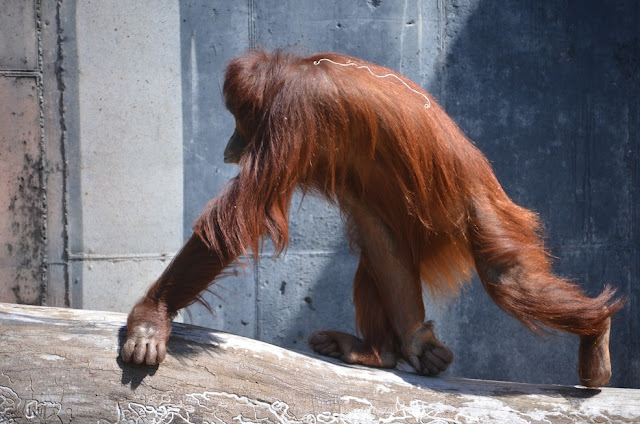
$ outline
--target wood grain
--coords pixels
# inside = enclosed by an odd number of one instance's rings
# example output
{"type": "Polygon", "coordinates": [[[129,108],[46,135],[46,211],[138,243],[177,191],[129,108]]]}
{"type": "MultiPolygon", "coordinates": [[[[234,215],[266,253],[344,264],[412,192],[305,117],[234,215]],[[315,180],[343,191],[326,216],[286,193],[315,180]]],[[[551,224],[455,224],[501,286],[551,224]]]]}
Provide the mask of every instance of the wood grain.
{"type": "Polygon", "coordinates": [[[254,340],[183,324],[174,324],[167,360],[159,367],[152,368],[124,365],[117,356],[124,333],[125,315],[105,312],[0,304],[0,423],[52,422],[143,423],[233,423],[352,423],[375,422],[424,423],[510,422],[514,423],[613,422],[640,422],[640,390],[609,388],[591,390],[576,387],[544,386],[450,378],[429,378],[402,371],[378,370],[349,366],[322,358],[286,350],[254,340]]]}

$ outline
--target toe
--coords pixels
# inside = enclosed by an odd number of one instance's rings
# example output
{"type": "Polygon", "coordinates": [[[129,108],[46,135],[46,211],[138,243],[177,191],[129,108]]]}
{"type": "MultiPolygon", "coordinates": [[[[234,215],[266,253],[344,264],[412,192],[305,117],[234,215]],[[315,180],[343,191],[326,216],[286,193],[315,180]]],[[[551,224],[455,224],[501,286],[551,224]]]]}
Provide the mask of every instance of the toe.
{"type": "Polygon", "coordinates": [[[329,355],[332,353],[337,351],[337,346],[335,343],[331,342],[327,342],[327,343],[315,346],[315,351],[323,355],[329,355]]]}
{"type": "Polygon", "coordinates": [[[432,352],[426,352],[423,363],[424,362],[426,362],[434,365],[438,370],[443,371],[447,368],[448,364],[432,352]]]}
{"type": "Polygon", "coordinates": [[[330,339],[327,335],[320,333],[315,332],[310,335],[307,341],[308,344],[316,351],[327,345],[331,340],[330,339]]]}
{"type": "Polygon", "coordinates": [[[330,336],[323,332],[320,332],[316,331],[311,334],[308,339],[308,343],[313,345],[326,343],[327,341],[331,339],[330,336]]]}
{"type": "Polygon", "coordinates": [[[156,343],[148,343],[145,358],[145,364],[151,366],[156,365],[158,364],[156,343]]]}
{"type": "Polygon", "coordinates": [[[439,347],[435,347],[433,350],[432,348],[432,353],[448,365],[449,364],[453,361],[453,353],[447,348],[443,346],[439,347]]]}
{"type": "Polygon", "coordinates": [[[122,348],[121,353],[122,360],[126,363],[127,363],[131,362],[132,358],[135,348],[135,341],[134,341],[130,339],[126,341],[126,342],[122,348]]]}
{"type": "Polygon", "coordinates": [[[432,363],[427,360],[423,360],[422,362],[421,360],[421,366],[419,369],[421,374],[427,375],[430,376],[437,376],[441,371],[436,365],[432,363]]]}
{"type": "Polygon", "coordinates": [[[136,344],[135,349],[133,355],[133,362],[138,365],[143,363],[145,359],[147,350],[147,342],[145,341],[141,341],[137,343],[136,344]]]}
{"type": "Polygon", "coordinates": [[[417,355],[409,355],[408,357],[408,361],[413,368],[417,370],[419,370],[423,367],[421,367],[421,363],[417,355]]]}
{"type": "Polygon", "coordinates": [[[317,353],[322,355],[335,357],[339,356],[338,347],[334,340],[328,335],[324,333],[320,332],[315,332],[310,335],[308,339],[308,343],[313,350],[317,353]]]}

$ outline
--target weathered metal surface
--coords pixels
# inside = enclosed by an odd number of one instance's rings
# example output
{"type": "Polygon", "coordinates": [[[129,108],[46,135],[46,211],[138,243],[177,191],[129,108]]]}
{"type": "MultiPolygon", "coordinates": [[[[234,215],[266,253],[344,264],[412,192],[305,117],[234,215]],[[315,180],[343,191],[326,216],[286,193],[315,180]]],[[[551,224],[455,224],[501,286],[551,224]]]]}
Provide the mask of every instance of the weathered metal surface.
{"type": "Polygon", "coordinates": [[[0,301],[33,304],[40,304],[43,296],[45,247],[44,243],[45,215],[44,194],[42,176],[42,152],[40,128],[39,93],[36,78],[28,76],[0,77],[0,241],[0,301]]]}
{"type": "Polygon", "coordinates": [[[36,29],[36,1],[14,0],[3,0],[0,15],[0,59],[0,70],[30,70],[37,67],[38,59],[38,41],[36,29]]]}
{"type": "Polygon", "coordinates": [[[128,422],[183,423],[222,422],[337,423],[392,422],[413,423],[510,423],[637,422],[640,418],[640,390],[608,388],[597,390],[557,386],[542,386],[474,380],[427,378],[404,372],[395,372],[347,366],[310,355],[305,355],[237,336],[184,325],[174,325],[168,358],[160,367],[149,368],[125,365],[117,358],[125,317],[121,314],[0,304],[0,422],[78,422],[123,423],[128,422]]]}

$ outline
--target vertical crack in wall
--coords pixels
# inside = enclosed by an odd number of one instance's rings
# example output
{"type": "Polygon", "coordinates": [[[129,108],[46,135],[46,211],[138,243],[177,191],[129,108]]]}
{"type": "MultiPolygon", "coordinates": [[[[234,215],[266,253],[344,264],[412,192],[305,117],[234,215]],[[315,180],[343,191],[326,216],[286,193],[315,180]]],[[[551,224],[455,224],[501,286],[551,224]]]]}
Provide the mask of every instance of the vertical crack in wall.
{"type": "Polygon", "coordinates": [[[446,5],[445,0],[437,0],[438,22],[438,53],[442,60],[439,60],[437,66],[438,69],[436,73],[437,76],[436,81],[440,91],[440,98],[438,99],[442,107],[446,110],[447,91],[446,80],[446,40],[447,19],[446,12],[446,5]]]}
{"type": "MultiPolygon", "coordinates": [[[[640,210],[638,206],[640,202],[640,130],[640,103],[639,99],[640,91],[640,77],[636,76],[637,82],[628,101],[628,120],[627,137],[629,138],[631,161],[630,207],[632,208],[630,226],[632,248],[631,252],[634,258],[638,258],[640,254],[640,210]]],[[[640,288],[636,283],[640,277],[640,260],[631,260],[631,277],[628,288],[629,299],[626,306],[629,310],[628,316],[633,317],[637,316],[638,303],[640,299],[640,288]]],[[[631,368],[632,380],[636,385],[640,384],[640,367],[637,362],[631,368]]],[[[630,319],[630,334],[640,334],[640,321],[630,319]]],[[[631,352],[640,352],[640,339],[635,336],[631,346],[631,352]]],[[[640,52],[640,41],[636,40],[637,48],[640,52]]],[[[637,360],[637,354],[633,361],[637,360]]]]}
{"type": "Polygon", "coordinates": [[[262,340],[261,314],[262,310],[261,307],[260,284],[260,271],[259,267],[260,255],[256,261],[256,259],[252,259],[254,270],[254,284],[255,314],[255,318],[254,339],[262,340]]]}
{"type": "Polygon", "coordinates": [[[56,59],[54,70],[57,83],[58,95],[58,114],[60,129],[60,149],[62,172],[62,211],[63,229],[62,234],[63,252],[64,256],[62,261],[64,280],[64,307],[71,307],[69,263],[70,253],[69,240],[68,199],[68,181],[67,142],[68,144],[65,108],[65,86],[63,78],[63,61],[64,57],[63,42],[64,41],[61,16],[62,0],[57,0],[56,5],[56,59]]]}
{"type": "Polygon", "coordinates": [[[256,37],[256,26],[255,21],[256,23],[255,8],[255,0],[248,0],[248,35],[249,47],[252,49],[257,49],[258,45],[256,37]]]}
{"type": "MultiPolygon", "coordinates": [[[[259,270],[260,254],[257,259],[252,259],[254,271],[255,320],[254,337],[260,340],[262,336],[261,319],[261,308],[260,285],[260,268],[259,270]]],[[[258,47],[256,32],[256,21],[255,0],[248,0],[248,40],[250,49],[254,49],[258,47]]]]}
{"type": "MultiPolygon", "coordinates": [[[[36,82],[38,91],[39,127],[40,160],[38,166],[38,174],[42,212],[41,213],[41,240],[46,252],[47,240],[47,188],[46,167],[47,163],[46,158],[45,127],[44,98],[43,63],[42,28],[42,9],[41,0],[35,0],[36,37],[37,41],[37,59],[36,82]]],[[[46,255],[43,255],[41,262],[40,283],[40,294],[37,302],[42,305],[45,301],[47,293],[47,281],[48,269],[46,255]]]]}

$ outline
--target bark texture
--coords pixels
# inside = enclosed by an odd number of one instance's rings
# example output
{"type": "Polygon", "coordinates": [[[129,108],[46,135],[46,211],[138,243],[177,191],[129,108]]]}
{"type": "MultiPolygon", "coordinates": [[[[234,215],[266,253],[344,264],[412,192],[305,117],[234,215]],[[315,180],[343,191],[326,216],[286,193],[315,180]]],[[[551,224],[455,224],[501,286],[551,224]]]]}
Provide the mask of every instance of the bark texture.
{"type": "Polygon", "coordinates": [[[401,371],[378,370],[349,366],[319,357],[294,352],[242,337],[181,324],[174,324],[166,361],[158,368],[125,365],[119,358],[119,349],[124,336],[125,314],[0,304],[0,423],[52,422],[143,423],[220,423],[224,422],[259,423],[361,423],[366,422],[433,423],[510,422],[514,423],[613,422],[640,422],[640,391],[614,388],[591,390],[576,387],[544,386],[450,378],[428,378],[401,371]]]}

